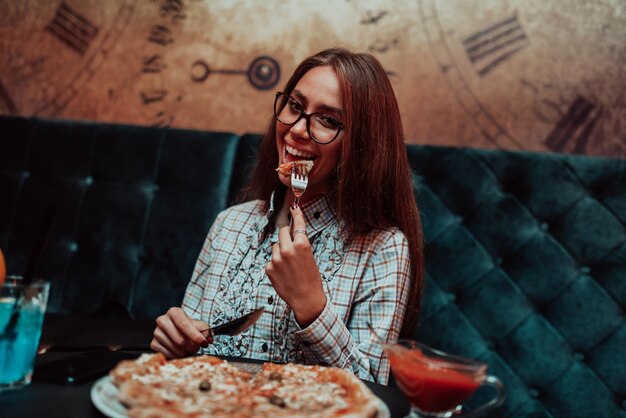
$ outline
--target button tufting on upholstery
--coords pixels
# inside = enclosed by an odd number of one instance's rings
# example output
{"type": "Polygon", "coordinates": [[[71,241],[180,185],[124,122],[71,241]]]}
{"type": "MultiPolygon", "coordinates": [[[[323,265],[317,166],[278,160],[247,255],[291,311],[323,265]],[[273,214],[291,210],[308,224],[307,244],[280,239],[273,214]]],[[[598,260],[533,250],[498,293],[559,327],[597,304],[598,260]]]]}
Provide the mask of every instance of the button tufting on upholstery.
{"type": "Polygon", "coordinates": [[[625,398],[622,402],[622,408],[626,410],[626,400],[625,398]]]}
{"type": "Polygon", "coordinates": [[[31,176],[30,172],[25,170],[21,174],[22,179],[26,179],[30,177],[31,176]]]}
{"type": "Polygon", "coordinates": [[[584,361],[585,357],[586,356],[582,353],[580,352],[576,352],[573,354],[573,358],[577,361],[581,362],[584,361]]]}
{"type": "Polygon", "coordinates": [[[93,184],[93,177],[89,176],[86,176],[82,181],[83,185],[85,186],[89,186],[93,184]]]}
{"type": "Polygon", "coordinates": [[[528,390],[528,394],[533,398],[538,398],[539,394],[538,390],[533,388],[532,388],[528,390]]]}
{"type": "Polygon", "coordinates": [[[146,195],[149,196],[153,195],[154,193],[158,191],[159,187],[157,184],[153,183],[144,183],[141,187],[142,192],[146,195]]]}
{"type": "Polygon", "coordinates": [[[67,244],[68,250],[72,253],[76,253],[78,249],[78,244],[75,242],[71,242],[67,244]]]}
{"type": "Polygon", "coordinates": [[[582,266],[580,269],[581,274],[582,274],[586,275],[590,273],[591,269],[590,268],[586,266],[582,266]]]}
{"type": "Polygon", "coordinates": [[[549,228],[549,227],[548,223],[544,222],[543,221],[540,225],[540,227],[543,231],[547,231],[549,228]]]}
{"type": "Polygon", "coordinates": [[[494,260],[494,264],[498,266],[501,266],[503,262],[503,259],[500,257],[496,257],[494,260]]]}
{"type": "Polygon", "coordinates": [[[454,303],[456,301],[457,297],[455,294],[451,293],[449,293],[448,296],[448,301],[452,303],[454,303]]]}

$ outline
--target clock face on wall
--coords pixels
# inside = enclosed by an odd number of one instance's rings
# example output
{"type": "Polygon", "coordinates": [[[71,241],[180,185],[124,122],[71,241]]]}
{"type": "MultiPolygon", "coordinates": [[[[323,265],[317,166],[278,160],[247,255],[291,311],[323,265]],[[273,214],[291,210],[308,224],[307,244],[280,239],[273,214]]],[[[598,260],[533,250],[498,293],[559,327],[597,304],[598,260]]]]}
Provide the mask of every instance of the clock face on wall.
{"type": "Polygon", "coordinates": [[[74,3],[62,1],[0,0],[0,61],[2,68],[0,75],[0,113],[46,116],[60,116],[68,105],[92,83],[97,83],[96,75],[107,60],[129,22],[134,10],[131,0],[112,0],[105,3],[97,0],[82,0],[74,3]]]}
{"type": "Polygon", "coordinates": [[[420,22],[434,58],[456,99],[483,134],[494,146],[513,149],[547,149],[559,152],[626,155],[626,104],[623,99],[626,88],[626,55],[625,34],[626,16],[616,12],[624,7],[617,1],[515,1],[419,0],[420,22]]]}
{"type": "Polygon", "coordinates": [[[411,24],[403,10],[415,10],[414,2],[382,7],[382,1],[354,2],[341,0],[322,7],[317,2],[295,1],[286,2],[214,1],[187,1],[180,20],[164,19],[158,14],[152,13],[152,26],[147,28],[148,33],[154,33],[156,26],[160,28],[158,43],[153,35],[142,49],[143,56],[136,85],[141,87],[137,93],[142,99],[141,105],[148,113],[142,116],[153,123],[185,127],[207,128],[239,132],[261,132],[271,117],[275,92],[283,87],[291,73],[302,59],[325,48],[339,46],[376,53],[384,52],[391,78],[397,78],[396,64],[401,61],[402,54],[399,31],[403,27],[408,28],[411,24]],[[157,113],[161,120],[153,118],[157,113]]]}
{"type": "Polygon", "coordinates": [[[408,142],[626,156],[626,106],[622,92],[626,90],[626,18],[619,0],[578,1],[574,0],[448,0],[366,1],[334,0],[323,2],[269,0],[264,2],[217,0],[0,0],[0,113],[97,120],[111,122],[239,132],[262,132],[268,121],[275,91],[280,89],[301,59],[331,45],[373,53],[386,68],[398,97],[408,142]]]}

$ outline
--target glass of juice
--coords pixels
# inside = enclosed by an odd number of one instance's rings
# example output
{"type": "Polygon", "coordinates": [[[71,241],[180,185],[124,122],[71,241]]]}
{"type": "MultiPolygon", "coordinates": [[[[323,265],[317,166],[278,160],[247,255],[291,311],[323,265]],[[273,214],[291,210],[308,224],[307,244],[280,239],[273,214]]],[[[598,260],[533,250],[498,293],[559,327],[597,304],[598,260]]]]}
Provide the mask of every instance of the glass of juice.
{"type": "Polygon", "coordinates": [[[407,397],[411,403],[412,407],[409,417],[464,417],[477,414],[498,406],[504,401],[504,389],[500,380],[494,376],[487,375],[487,365],[474,360],[452,355],[429,347],[416,341],[406,340],[401,340],[396,344],[383,344],[384,350],[390,360],[391,370],[400,389],[407,397]],[[494,395],[487,402],[473,410],[469,411],[462,406],[481,385],[491,386],[494,390],[494,395]]]}
{"type": "Polygon", "coordinates": [[[34,362],[41,332],[49,291],[49,283],[37,279],[28,285],[24,285],[20,276],[8,276],[0,289],[0,391],[22,387],[30,383],[32,375],[34,362]]]}

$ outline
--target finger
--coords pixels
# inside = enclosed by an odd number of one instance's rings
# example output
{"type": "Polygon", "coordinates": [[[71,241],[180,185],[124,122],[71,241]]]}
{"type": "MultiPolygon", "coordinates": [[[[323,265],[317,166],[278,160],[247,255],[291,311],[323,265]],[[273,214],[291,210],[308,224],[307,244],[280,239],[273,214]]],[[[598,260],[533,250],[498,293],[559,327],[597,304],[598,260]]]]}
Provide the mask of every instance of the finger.
{"type": "Polygon", "coordinates": [[[213,341],[213,337],[212,332],[209,326],[206,322],[199,320],[192,320],[192,323],[195,328],[199,330],[199,331],[205,339],[204,343],[200,344],[200,346],[205,347],[207,347],[213,341]]]}
{"type": "Polygon", "coordinates": [[[185,338],[185,342],[189,340],[196,344],[198,346],[207,342],[205,338],[194,325],[192,321],[182,309],[178,308],[173,308],[168,311],[168,316],[170,316],[176,327],[180,333],[185,338]]]}
{"type": "Polygon", "coordinates": [[[171,359],[175,358],[180,357],[166,348],[160,344],[157,340],[153,339],[151,345],[151,349],[157,352],[159,352],[163,354],[167,359],[171,359]]]}
{"type": "Polygon", "coordinates": [[[167,351],[162,353],[166,355],[169,355],[169,357],[184,357],[187,353],[183,348],[178,346],[172,341],[168,337],[161,329],[157,328],[153,334],[153,341],[157,343],[159,347],[160,347],[167,351]]]}
{"type": "Polygon", "coordinates": [[[270,261],[266,264],[265,269],[265,271],[268,278],[273,285],[274,283],[273,279],[274,269],[274,265],[272,261],[270,261]]]}
{"type": "Polygon", "coordinates": [[[293,238],[293,242],[309,242],[308,237],[306,233],[306,223],[302,212],[299,206],[291,206],[290,209],[292,215],[293,229],[294,233],[293,238]]]}
{"type": "Polygon", "coordinates": [[[185,352],[182,348],[178,347],[170,340],[167,337],[160,329],[156,329],[153,335],[153,342],[155,343],[164,350],[166,350],[169,357],[181,357],[185,356],[185,352]]]}
{"type": "Polygon", "coordinates": [[[160,330],[167,338],[173,344],[179,347],[185,346],[186,339],[179,331],[168,314],[158,317],[156,321],[157,325],[157,330],[160,330]]]}
{"type": "Polygon", "coordinates": [[[283,251],[292,247],[292,240],[290,232],[290,228],[289,226],[285,226],[281,228],[280,227],[278,236],[279,240],[280,249],[283,250],[283,251]]]}
{"type": "Polygon", "coordinates": [[[280,245],[278,244],[273,244],[272,247],[272,258],[270,262],[272,263],[276,263],[280,262],[281,258],[280,245]]]}
{"type": "Polygon", "coordinates": [[[194,354],[198,352],[200,346],[190,340],[186,340],[186,341],[183,347],[182,347],[187,354],[194,354]]]}

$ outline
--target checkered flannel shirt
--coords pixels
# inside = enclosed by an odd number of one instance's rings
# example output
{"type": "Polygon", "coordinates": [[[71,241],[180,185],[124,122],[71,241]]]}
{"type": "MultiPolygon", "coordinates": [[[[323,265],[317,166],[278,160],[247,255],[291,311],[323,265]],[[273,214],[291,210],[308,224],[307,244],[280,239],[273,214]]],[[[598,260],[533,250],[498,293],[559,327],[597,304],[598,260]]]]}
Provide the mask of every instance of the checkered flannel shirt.
{"type": "Polygon", "coordinates": [[[304,330],[299,326],[287,304],[276,294],[265,272],[265,266],[271,258],[271,246],[278,241],[278,229],[261,241],[261,233],[268,223],[269,214],[262,201],[253,201],[232,207],[219,214],[207,237],[198,259],[182,305],[187,314],[215,326],[261,307],[266,311],[252,328],[237,336],[216,336],[212,344],[200,351],[208,354],[243,357],[279,363],[292,362],[340,367],[351,371],[360,378],[386,384],[389,376],[389,365],[380,345],[368,329],[367,323],[371,323],[378,335],[387,341],[395,341],[398,337],[409,296],[410,278],[410,258],[407,238],[396,228],[376,231],[347,238],[328,199],[324,196],[302,206],[312,250],[322,278],[327,304],[317,319],[304,330]]]}

